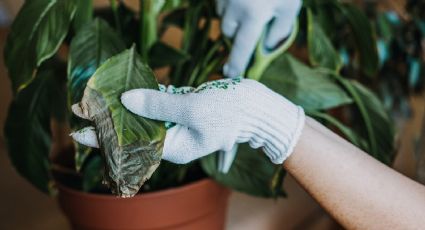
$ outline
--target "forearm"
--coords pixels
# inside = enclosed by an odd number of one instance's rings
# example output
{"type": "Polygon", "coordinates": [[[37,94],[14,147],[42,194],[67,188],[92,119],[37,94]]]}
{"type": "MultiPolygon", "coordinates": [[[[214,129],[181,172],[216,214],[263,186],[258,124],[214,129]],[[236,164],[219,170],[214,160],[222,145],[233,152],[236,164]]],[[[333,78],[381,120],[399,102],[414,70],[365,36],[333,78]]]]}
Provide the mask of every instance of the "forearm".
{"type": "Polygon", "coordinates": [[[377,161],[354,146],[333,133],[312,119],[308,117],[300,139],[293,153],[284,163],[285,168],[337,221],[347,228],[366,229],[419,229],[425,227],[425,187],[407,178],[377,161]]]}

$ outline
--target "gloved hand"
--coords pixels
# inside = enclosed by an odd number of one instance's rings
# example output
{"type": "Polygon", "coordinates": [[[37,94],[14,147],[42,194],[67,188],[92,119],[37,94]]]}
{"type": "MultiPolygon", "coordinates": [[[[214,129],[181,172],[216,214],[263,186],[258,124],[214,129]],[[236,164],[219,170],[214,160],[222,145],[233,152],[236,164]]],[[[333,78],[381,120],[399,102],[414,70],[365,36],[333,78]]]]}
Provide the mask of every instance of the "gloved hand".
{"type": "MultiPolygon", "coordinates": [[[[305,116],[302,108],[295,105],[283,97],[254,80],[236,78],[209,82],[202,85],[192,92],[185,94],[174,94],[148,89],[135,89],[124,93],[121,98],[123,105],[133,113],[152,119],[175,122],[175,126],[167,130],[163,151],[163,159],[180,164],[189,162],[219,150],[228,151],[237,143],[248,142],[252,148],[262,147],[265,153],[274,164],[281,164],[291,154],[303,128],[305,116]]],[[[72,134],[73,138],[80,143],[94,147],[98,146],[95,131],[92,127],[82,131],[78,131],[72,134]]]]}
{"type": "Polygon", "coordinates": [[[228,62],[223,69],[224,75],[231,78],[235,77],[242,76],[249,63],[256,46],[261,36],[265,31],[265,48],[270,49],[274,48],[289,35],[292,27],[303,3],[299,0],[216,0],[217,12],[222,18],[221,27],[224,35],[234,39],[233,47],[228,62]]]}

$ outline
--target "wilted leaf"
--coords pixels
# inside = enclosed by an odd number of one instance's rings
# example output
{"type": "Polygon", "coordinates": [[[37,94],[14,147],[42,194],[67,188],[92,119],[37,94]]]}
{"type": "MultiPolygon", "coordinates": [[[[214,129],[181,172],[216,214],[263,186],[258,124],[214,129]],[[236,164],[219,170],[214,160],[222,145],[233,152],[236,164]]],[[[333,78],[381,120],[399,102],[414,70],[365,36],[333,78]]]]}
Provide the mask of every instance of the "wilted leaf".
{"type": "Polygon", "coordinates": [[[266,155],[258,150],[250,148],[248,144],[240,144],[238,150],[238,152],[229,172],[226,174],[219,172],[217,166],[218,158],[218,154],[211,154],[201,158],[201,165],[205,172],[216,181],[224,185],[233,189],[250,195],[264,197],[276,197],[284,194],[282,190],[283,178],[284,170],[278,170],[283,166],[273,164],[266,156],[266,155]]]}
{"type": "Polygon", "coordinates": [[[276,92],[284,96],[296,104],[301,106],[307,110],[318,110],[327,109],[351,103],[352,101],[350,97],[327,74],[314,70],[303,64],[287,53],[276,59],[268,68],[263,75],[260,81],[276,92]]]}
{"type": "Polygon", "coordinates": [[[106,165],[105,180],[115,194],[126,197],[135,195],[143,184],[152,174],[159,165],[161,159],[163,143],[165,136],[165,130],[164,123],[146,119],[131,113],[121,104],[120,99],[121,94],[129,90],[139,88],[145,88],[158,89],[158,85],[152,72],[148,66],[141,62],[141,57],[136,53],[134,45],[130,50],[127,50],[111,58],[100,67],[89,81],[85,90],[83,98],[80,104],[82,111],[94,122],[100,146],[106,165]]]}
{"type": "Polygon", "coordinates": [[[8,69],[8,73],[11,79],[13,88],[15,91],[23,88],[29,84],[33,78],[36,68],[40,66],[44,61],[54,55],[67,34],[71,21],[76,10],[76,5],[74,0],[33,0],[25,2],[18,14],[12,25],[11,31],[8,37],[5,49],[5,62],[8,69]]]}

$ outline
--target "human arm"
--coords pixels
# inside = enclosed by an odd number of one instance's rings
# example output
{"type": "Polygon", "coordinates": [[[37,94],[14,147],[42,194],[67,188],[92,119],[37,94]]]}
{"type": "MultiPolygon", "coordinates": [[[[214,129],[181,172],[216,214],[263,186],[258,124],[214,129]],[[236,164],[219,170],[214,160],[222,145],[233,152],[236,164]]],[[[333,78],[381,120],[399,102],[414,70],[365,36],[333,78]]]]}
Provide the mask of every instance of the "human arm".
{"type": "MultiPolygon", "coordinates": [[[[159,120],[173,121],[178,124],[167,131],[164,147],[163,159],[177,163],[185,163],[199,158],[218,150],[227,150],[236,143],[248,142],[253,149],[261,147],[273,163],[282,163],[286,170],[295,177],[302,186],[339,222],[348,228],[414,229],[425,225],[425,188],[377,161],[309,117],[304,123],[304,114],[300,108],[261,84],[252,80],[240,79],[233,84],[234,80],[225,80],[207,83],[202,86],[195,92],[184,95],[174,95],[152,90],[132,90],[122,95],[122,102],[131,111],[139,115],[159,120]]],[[[88,132],[76,132],[73,137],[79,142],[91,146],[97,146],[95,130],[88,132]]]]}
{"type": "Polygon", "coordinates": [[[422,229],[425,225],[425,187],[399,173],[371,157],[359,149],[335,134],[322,125],[311,118],[307,118],[303,131],[294,151],[284,163],[284,168],[313,196],[315,200],[341,224],[348,229],[422,229]]]}

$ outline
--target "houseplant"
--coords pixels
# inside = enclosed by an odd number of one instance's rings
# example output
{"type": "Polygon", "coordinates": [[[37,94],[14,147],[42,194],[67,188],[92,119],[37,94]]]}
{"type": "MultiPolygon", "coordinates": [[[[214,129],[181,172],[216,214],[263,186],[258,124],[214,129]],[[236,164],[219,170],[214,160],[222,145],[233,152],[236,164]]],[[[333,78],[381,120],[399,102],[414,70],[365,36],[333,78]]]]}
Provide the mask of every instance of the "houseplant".
{"type": "MultiPolygon", "coordinates": [[[[154,69],[168,67],[169,82],[177,86],[196,86],[219,75],[231,45],[231,41],[221,36],[211,38],[211,28],[216,16],[210,0],[165,1],[141,0],[139,13],[134,12],[121,1],[111,0],[109,9],[94,10],[91,1],[73,0],[34,0],[26,2],[12,25],[5,51],[5,59],[14,92],[14,99],[10,108],[5,130],[10,157],[18,172],[43,192],[52,194],[55,190],[54,181],[59,182],[63,195],[67,191],[84,196],[79,190],[96,194],[110,192],[102,183],[103,163],[98,151],[77,144],[70,150],[74,157],[71,170],[55,163],[49,156],[52,136],[50,127],[51,121],[70,125],[74,130],[88,125],[68,112],[70,105],[80,100],[87,81],[105,61],[135,44],[141,60],[154,69]],[[160,39],[169,27],[177,27],[183,32],[181,48],[172,47],[160,39]],[[68,50],[66,59],[57,53],[60,48],[68,50]]],[[[380,101],[372,92],[356,80],[366,78],[374,79],[378,70],[378,58],[373,28],[363,13],[353,5],[336,1],[324,1],[306,0],[299,18],[299,31],[296,47],[308,50],[308,57],[304,61],[288,53],[283,54],[261,71],[251,71],[255,66],[248,70],[248,76],[259,80],[277,92],[303,107],[308,114],[327,124],[353,143],[385,163],[391,163],[394,151],[394,133],[391,120],[380,101]],[[346,42],[351,45],[352,62],[359,66],[359,78],[342,76],[343,63],[330,37],[338,31],[331,31],[331,17],[340,17],[345,23],[352,38],[346,42]],[[341,112],[350,116],[341,116],[341,112]]],[[[152,197],[157,191],[182,186],[209,177],[227,187],[253,195],[265,197],[276,197],[284,195],[282,185],[285,172],[281,166],[271,164],[263,155],[245,145],[241,145],[235,161],[228,174],[218,173],[216,154],[212,154],[192,163],[182,166],[164,162],[141,189],[141,193],[152,192],[152,197]]],[[[89,195],[88,199],[103,199],[104,195],[89,195]]],[[[253,60],[259,57],[262,50],[260,45],[253,60]]]]}

